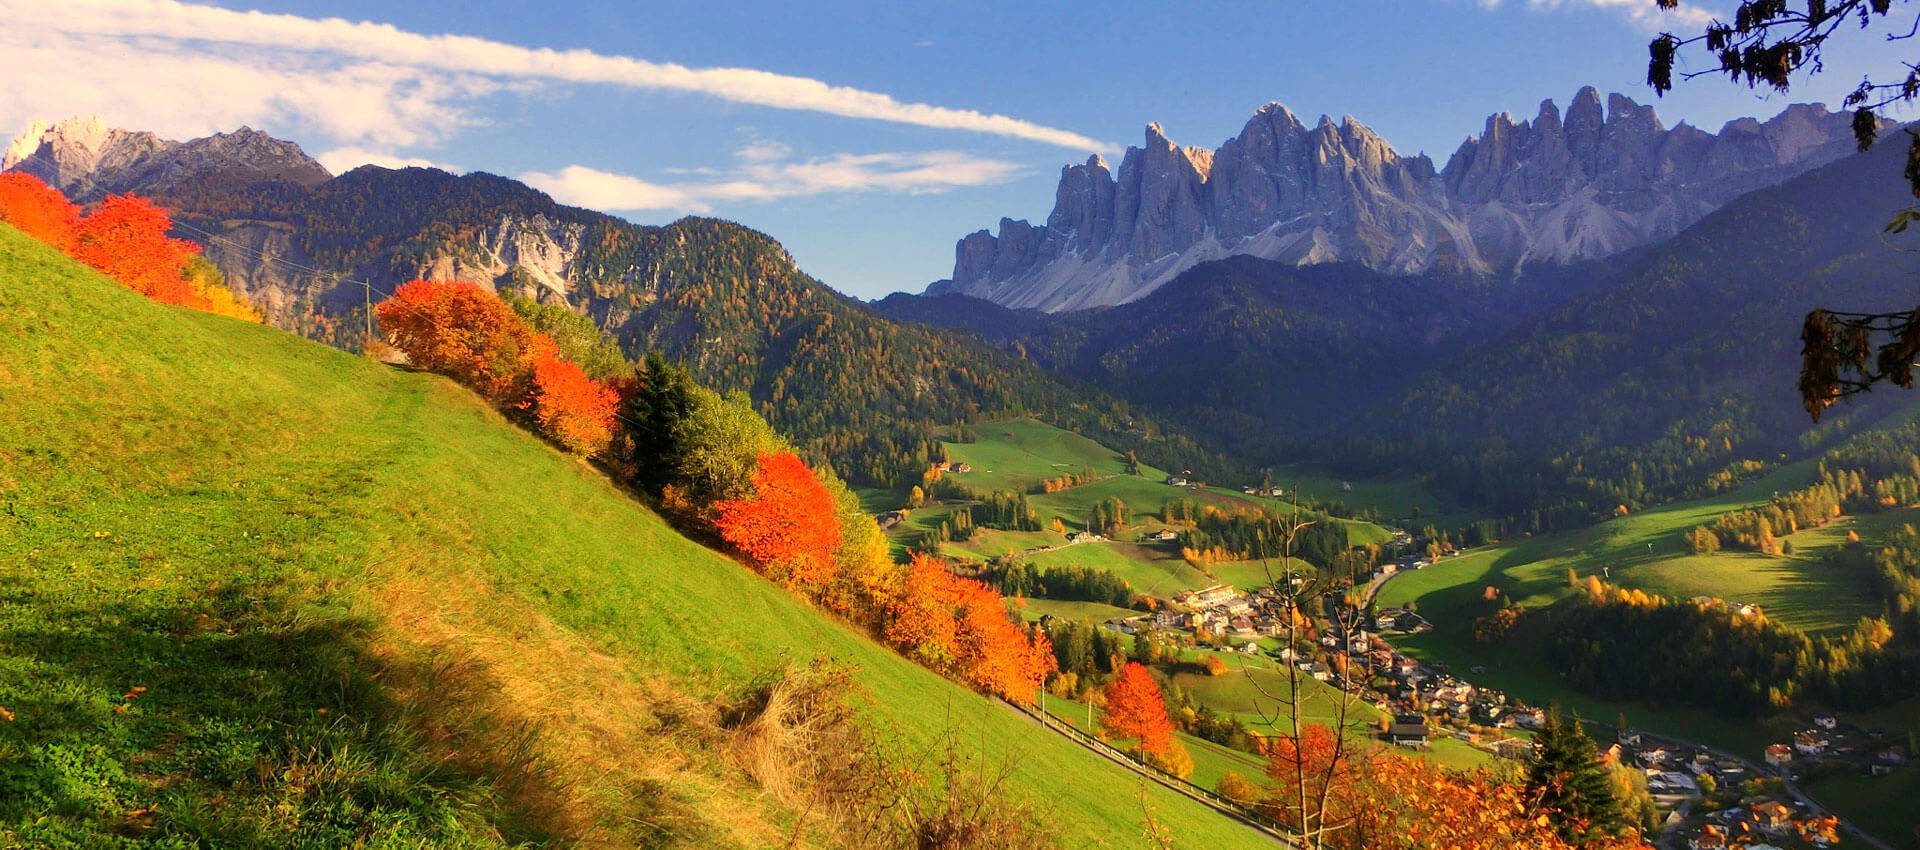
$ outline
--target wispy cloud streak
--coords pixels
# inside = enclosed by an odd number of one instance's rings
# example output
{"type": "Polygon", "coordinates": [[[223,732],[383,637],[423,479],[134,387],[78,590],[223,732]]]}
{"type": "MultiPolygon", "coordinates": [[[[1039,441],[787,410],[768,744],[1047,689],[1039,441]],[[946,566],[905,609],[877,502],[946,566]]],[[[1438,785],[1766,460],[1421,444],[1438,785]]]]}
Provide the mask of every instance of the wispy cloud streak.
{"type": "Polygon", "coordinates": [[[1617,13],[1648,32],[1700,29],[1717,17],[1715,9],[1697,2],[1684,2],[1675,10],[1661,10],[1650,0],[1503,0],[1478,0],[1480,6],[1489,10],[1503,7],[1522,6],[1533,11],[1558,11],[1572,9],[1596,9],[1617,13]]]}
{"type": "MultiPolygon", "coordinates": [[[[274,68],[333,60],[328,70],[339,73],[342,59],[383,69],[413,69],[415,88],[430,85],[418,72],[426,71],[445,76],[451,89],[441,100],[453,98],[477,80],[606,85],[704,95],[738,103],[940,129],[985,133],[1084,151],[1110,150],[1113,146],[1073,132],[999,114],[898,100],[888,94],[750,68],[699,68],[590,51],[531,48],[470,36],[414,33],[385,24],[231,10],[168,0],[0,0],[0,17],[14,33],[1,47],[60,47],[107,39],[131,51],[181,61],[183,51],[214,48],[272,52],[274,68]]],[[[18,64],[0,57],[0,70],[18,64]]]]}
{"type": "Polygon", "coordinates": [[[712,175],[708,180],[661,183],[575,164],[553,172],[527,172],[518,178],[563,202],[605,211],[646,211],[707,212],[716,203],[771,201],[789,197],[850,193],[933,194],[965,187],[997,184],[1015,178],[1021,169],[1014,163],[953,151],[907,153],[841,154],[800,161],[789,160],[784,145],[757,142],[736,152],[739,167],[712,175]]]}

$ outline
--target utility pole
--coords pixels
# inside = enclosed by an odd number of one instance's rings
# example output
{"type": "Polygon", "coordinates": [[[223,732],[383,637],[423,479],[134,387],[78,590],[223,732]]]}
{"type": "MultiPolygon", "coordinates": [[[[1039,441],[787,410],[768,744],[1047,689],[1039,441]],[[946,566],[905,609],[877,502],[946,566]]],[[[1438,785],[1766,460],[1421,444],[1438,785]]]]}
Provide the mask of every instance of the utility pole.
{"type": "Polygon", "coordinates": [[[363,299],[365,314],[364,318],[365,326],[365,339],[363,343],[363,349],[373,341],[373,317],[371,303],[371,282],[362,281],[363,291],[363,299]]]}

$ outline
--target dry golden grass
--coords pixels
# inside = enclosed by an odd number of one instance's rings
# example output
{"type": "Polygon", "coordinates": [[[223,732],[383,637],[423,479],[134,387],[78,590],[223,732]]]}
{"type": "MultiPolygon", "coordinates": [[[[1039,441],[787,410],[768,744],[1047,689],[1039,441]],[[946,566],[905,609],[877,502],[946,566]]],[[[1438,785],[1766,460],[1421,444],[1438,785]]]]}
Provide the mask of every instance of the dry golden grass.
{"type": "MultiPolygon", "coordinates": [[[[660,845],[752,847],[790,845],[790,817],[779,804],[799,797],[780,773],[764,766],[759,774],[728,769],[716,751],[726,746],[708,703],[686,695],[665,680],[638,676],[618,659],[600,651],[545,616],[467,576],[402,575],[370,590],[368,597],[381,623],[375,650],[384,667],[380,677],[432,752],[456,770],[492,777],[504,804],[533,832],[570,846],[617,848],[660,845]],[[771,799],[755,793],[750,776],[772,792],[771,799]],[[739,805],[759,797],[774,805],[739,805]]],[[[767,740],[766,724],[759,725],[757,740],[767,740]]]]}

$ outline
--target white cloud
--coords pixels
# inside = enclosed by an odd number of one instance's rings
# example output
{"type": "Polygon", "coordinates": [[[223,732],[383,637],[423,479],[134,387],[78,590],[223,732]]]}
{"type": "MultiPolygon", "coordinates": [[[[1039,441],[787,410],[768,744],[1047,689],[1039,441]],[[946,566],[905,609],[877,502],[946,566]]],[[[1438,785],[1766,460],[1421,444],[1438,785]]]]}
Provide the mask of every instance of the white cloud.
{"type": "Polygon", "coordinates": [[[805,162],[758,165],[745,170],[748,178],[759,184],[781,188],[789,194],[877,191],[918,194],[943,192],[954,188],[1001,183],[1013,178],[1020,170],[1016,164],[955,151],[933,151],[920,153],[841,154],[805,162]]]}
{"type": "Polygon", "coordinates": [[[719,202],[762,202],[791,197],[827,194],[877,192],[927,195],[964,187],[998,184],[1016,176],[1021,168],[1017,164],[956,151],[936,151],[912,153],[840,154],[803,161],[788,161],[784,144],[755,142],[735,153],[741,166],[710,181],[664,184],[575,164],[554,172],[528,172],[518,178],[563,202],[605,211],[664,210],[682,212],[706,212],[719,202]]]}
{"type": "Polygon", "coordinates": [[[418,157],[413,157],[355,146],[345,146],[317,154],[314,158],[333,174],[341,174],[363,165],[371,165],[393,169],[400,169],[410,167],[434,168],[455,173],[463,171],[459,167],[418,157]]]}
{"type": "Polygon", "coordinates": [[[115,100],[108,112],[159,112],[162,108],[128,104],[158,88],[157,101],[182,107],[202,121],[220,114],[299,115],[347,141],[390,141],[409,132],[428,138],[446,131],[383,129],[387,120],[467,122],[472,119],[457,104],[497,89],[506,82],[596,84],[700,94],[740,103],[927,127],[986,133],[1086,151],[1109,150],[1114,147],[1082,135],[1002,115],[897,100],[886,94],[748,68],[696,68],[581,50],[536,49],[467,36],[419,34],[382,24],[230,10],[169,0],[0,0],[0,74],[17,93],[22,74],[46,83],[1,102],[0,119],[24,121],[21,101],[33,101],[37,112],[66,113],[93,106],[69,101],[115,100]],[[213,84],[202,88],[184,84],[185,78],[213,84]],[[101,65],[132,75],[106,74],[101,65]]]}
{"type": "MultiPolygon", "coordinates": [[[[1599,9],[1622,14],[1639,27],[1653,32],[1701,29],[1717,17],[1714,9],[1704,7],[1701,3],[1683,1],[1679,7],[1671,11],[1658,9],[1652,0],[1512,0],[1512,5],[1524,5],[1531,11],[1556,11],[1564,9],[1599,9]]],[[[1491,10],[1505,5],[1502,0],[1477,0],[1482,7],[1491,10]]]]}
{"type": "Polygon", "coordinates": [[[675,188],[645,181],[629,176],[599,170],[579,165],[571,165],[555,173],[527,172],[518,176],[522,182],[548,193],[561,202],[606,211],[652,210],[659,209],[694,211],[705,211],[708,207],[688,193],[675,188]]]}
{"type": "Polygon", "coordinates": [[[784,159],[791,154],[790,146],[771,140],[754,140],[735,152],[736,158],[750,162],[759,162],[772,161],[784,159]]]}
{"type": "Polygon", "coordinates": [[[340,63],[250,48],[217,52],[139,41],[107,46],[94,37],[68,35],[10,23],[0,33],[0,122],[17,126],[30,118],[99,113],[113,126],[147,129],[175,138],[203,135],[240,126],[297,124],[332,139],[379,146],[405,146],[431,143],[478,121],[454,103],[500,90],[501,83],[473,75],[419,73],[418,69],[377,62],[340,63]]]}

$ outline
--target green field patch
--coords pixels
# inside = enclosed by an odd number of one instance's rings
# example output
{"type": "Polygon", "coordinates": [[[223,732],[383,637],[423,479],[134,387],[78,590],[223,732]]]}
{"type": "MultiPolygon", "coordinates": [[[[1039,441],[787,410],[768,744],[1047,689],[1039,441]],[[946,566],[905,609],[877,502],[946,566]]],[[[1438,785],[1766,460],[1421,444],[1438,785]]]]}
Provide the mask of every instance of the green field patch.
{"type": "Polygon", "coordinates": [[[1816,634],[1849,629],[1860,616],[1876,616],[1882,607],[1863,575],[1834,568],[1820,558],[1842,542],[1849,526],[1871,533],[1920,516],[1916,511],[1894,511],[1789,535],[1797,550],[1791,557],[1727,550],[1709,555],[1689,554],[1682,536],[1696,526],[1713,524],[1723,513],[1755,505],[1775,491],[1803,485],[1812,467],[1797,463],[1735,492],[1710,499],[1667,506],[1610,520],[1576,532],[1521,539],[1475,550],[1425,569],[1393,577],[1376,598],[1387,607],[1414,600],[1428,617],[1468,616],[1479,607],[1479,594],[1487,585],[1498,587],[1514,603],[1540,608],[1569,596],[1568,570],[1581,579],[1596,574],[1612,583],[1679,600],[1703,595],[1759,604],[1774,618],[1816,634]]]}
{"type": "MultiPolygon", "coordinates": [[[[1821,804],[1830,808],[1861,829],[1898,847],[1920,836],[1920,816],[1915,813],[1914,800],[1920,799],[1920,770],[1908,768],[1883,777],[1860,775],[1828,778],[1802,784],[1805,792],[1821,804]]],[[[1843,845],[1852,837],[1842,833],[1843,845]]]]}
{"type": "Polygon", "coordinates": [[[1120,475],[1054,493],[1031,496],[1030,502],[1044,524],[1057,516],[1071,529],[1084,529],[1094,505],[1106,499],[1117,499],[1125,503],[1129,516],[1143,522],[1160,516],[1169,500],[1192,497],[1198,503],[1226,506],[1243,505],[1237,497],[1229,498],[1210,492],[1170,486],[1160,479],[1143,476],[1120,475]]]}
{"type": "Polygon", "coordinates": [[[1102,603],[1078,601],[1031,598],[1021,600],[1009,601],[1019,615],[1030,621],[1038,621],[1041,617],[1050,615],[1059,619],[1100,624],[1112,619],[1140,616],[1143,612],[1102,603]]]}
{"type": "Polygon", "coordinates": [[[953,555],[962,554],[978,560],[988,560],[1009,555],[1025,557],[1030,550],[1061,546],[1066,542],[1062,535],[1050,531],[1022,532],[976,528],[967,541],[950,541],[941,548],[943,554],[953,555]]]}
{"type": "MultiPolygon", "coordinates": [[[[986,493],[1001,490],[1025,492],[1046,480],[1079,473],[1090,467],[1102,476],[1119,475],[1126,473],[1124,453],[1104,446],[1090,439],[1029,418],[973,425],[977,440],[970,443],[942,443],[950,461],[970,464],[970,472],[950,474],[950,480],[975,492],[986,493]]],[[[1155,480],[1165,474],[1153,469],[1155,480]]]]}
{"type": "Polygon", "coordinates": [[[1391,637],[1395,647],[1419,658],[1446,661],[1457,673],[1477,664],[1487,670],[1468,677],[1477,685],[1495,688],[1531,702],[1559,701],[1590,719],[1609,722],[1624,712],[1630,723],[1698,740],[1755,758],[1776,734],[1756,723],[1729,723],[1710,712],[1596,700],[1574,690],[1539,656],[1539,639],[1524,627],[1499,645],[1485,646],[1470,639],[1471,621],[1484,609],[1483,592],[1488,585],[1502,590],[1510,601],[1537,611],[1570,596],[1567,576],[1603,575],[1613,583],[1680,599],[1704,594],[1760,604],[1776,619],[1818,632],[1849,627],[1857,616],[1880,610],[1861,577],[1839,573],[1813,556],[1845,536],[1839,529],[1802,532],[1808,557],[1775,557],[1724,551],[1708,557],[1688,554],[1681,536],[1696,525],[1710,524],[1725,512],[1747,507],[1812,480],[1815,469],[1810,462],[1790,465],[1727,495],[1627,515],[1575,532],[1520,539],[1473,550],[1422,570],[1402,572],[1383,585],[1376,599],[1383,608],[1411,602],[1435,627],[1431,633],[1391,637]]]}
{"type": "Polygon", "coordinates": [[[1154,547],[1108,541],[1078,544],[1028,556],[1028,561],[1043,570],[1074,566],[1110,571],[1130,584],[1135,592],[1165,599],[1183,590],[1209,586],[1218,582],[1181,560],[1173,553],[1154,547]]]}
{"type": "Polygon", "coordinates": [[[1673,557],[1635,567],[1626,578],[1636,587],[1677,600],[1709,595],[1760,605],[1770,618],[1815,634],[1832,634],[1852,628],[1860,617],[1881,616],[1884,607],[1876,602],[1864,571],[1837,566],[1814,558],[1770,556],[1752,552],[1721,552],[1710,555],[1673,557]]]}

